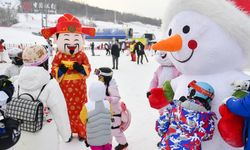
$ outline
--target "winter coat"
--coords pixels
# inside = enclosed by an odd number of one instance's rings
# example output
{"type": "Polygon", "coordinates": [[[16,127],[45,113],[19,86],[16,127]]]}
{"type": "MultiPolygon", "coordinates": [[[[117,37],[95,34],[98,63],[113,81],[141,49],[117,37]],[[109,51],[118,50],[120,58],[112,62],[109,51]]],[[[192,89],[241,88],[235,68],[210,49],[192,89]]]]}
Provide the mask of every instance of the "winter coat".
{"type": "Polygon", "coordinates": [[[249,150],[250,148],[250,141],[248,139],[250,136],[250,104],[250,92],[248,95],[242,98],[237,99],[233,97],[229,99],[226,103],[227,106],[230,111],[237,115],[244,117],[244,127],[243,134],[245,142],[245,145],[244,150],[249,150]]]}
{"type": "Polygon", "coordinates": [[[121,111],[122,113],[121,105],[120,96],[119,92],[118,87],[114,78],[113,77],[109,83],[108,92],[109,94],[110,95],[105,98],[110,102],[112,112],[112,135],[116,140],[119,144],[123,145],[127,143],[126,137],[125,136],[123,132],[119,127],[120,126],[122,122],[121,117],[121,111]]]}
{"type": "MultiPolygon", "coordinates": [[[[55,79],[51,79],[51,77],[48,71],[41,67],[35,67],[31,66],[27,67],[25,66],[21,71],[18,80],[14,83],[16,91],[14,95],[16,98],[17,94],[18,84],[20,87],[19,94],[26,93],[30,93],[33,97],[37,97],[42,87],[46,84],[46,85],[39,98],[42,102],[45,108],[48,107],[49,109],[49,115],[52,119],[52,121],[44,121],[42,129],[36,133],[32,133],[23,131],[21,137],[19,141],[15,146],[15,150],[59,150],[59,141],[58,132],[61,136],[63,141],[66,142],[68,141],[71,135],[71,131],[70,126],[65,100],[62,92],[58,83],[55,79]]],[[[47,119],[46,117],[43,119],[47,119]]]]}
{"type": "Polygon", "coordinates": [[[111,50],[111,55],[113,55],[117,57],[121,56],[120,55],[120,48],[118,44],[116,43],[112,45],[111,50]]]}
{"type": "Polygon", "coordinates": [[[137,53],[137,55],[141,55],[145,54],[144,49],[145,47],[140,41],[136,43],[134,47],[134,48],[137,53]]]}
{"type": "Polygon", "coordinates": [[[87,141],[89,145],[94,146],[101,146],[106,144],[111,143],[112,138],[111,137],[111,120],[110,105],[108,101],[104,100],[106,91],[104,84],[100,81],[95,84],[91,84],[89,90],[89,100],[83,107],[80,114],[80,118],[83,124],[85,124],[86,128],[87,136],[87,141]]]}
{"type": "Polygon", "coordinates": [[[19,74],[23,66],[19,66],[12,64],[7,68],[6,67],[6,71],[5,69],[4,75],[8,76],[10,78],[14,76],[20,75],[19,74]]]}
{"type": "Polygon", "coordinates": [[[215,123],[214,121],[215,113],[208,111],[196,111],[183,107],[179,104],[178,100],[174,100],[173,103],[169,104],[166,108],[163,113],[157,121],[156,124],[156,129],[161,138],[160,146],[161,150],[171,149],[172,150],[200,150],[202,141],[206,141],[212,139],[215,128],[215,123]]]}
{"type": "Polygon", "coordinates": [[[152,80],[151,81],[149,90],[150,89],[155,88],[162,87],[165,81],[168,80],[170,81],[171,80],[174,78],[178,77],[180,74],[180,72],[173,66],[166,66],[160,65],[155,72],[152,80]]]}
{"type": "Polygon", "coordinates": [[[83,51],[81,51],[73,55],[69,55],[61,52],[59,51],[55,56],[53,60],[52,65],[51,73],[57,80],[58,81],[65,98],[68,110],[68,113],[70,121],[71,128],[73,133],[77,133],[79,137],[83,138],[84,137],[86,133],[82,124],[79,118],[79,115],[81,111],[83,105],[87,102],[87,98],[86,79],[89,76],[91,69],[88,59],[86,55],[83,51]],[[58,77],[59,71],[59,67],[63,62],[64,61],[71,62],[72,64],[73,65],[73,62],[77,62],[82,65],[85,71],[86,75],[86,76],[80,73],[73,69],[73,66],[68,66],[70,67],[69,68],[65,74],[64,74],[60,77],[58,77]]]}

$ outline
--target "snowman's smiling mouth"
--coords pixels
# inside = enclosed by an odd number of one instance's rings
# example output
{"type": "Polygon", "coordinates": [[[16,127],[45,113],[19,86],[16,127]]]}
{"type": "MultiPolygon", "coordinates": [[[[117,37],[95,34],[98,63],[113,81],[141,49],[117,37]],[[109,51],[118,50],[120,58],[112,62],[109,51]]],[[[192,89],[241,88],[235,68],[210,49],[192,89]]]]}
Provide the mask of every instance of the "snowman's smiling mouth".
{"type": "Polygon", "coordinates": [[[162,57],[160,58],[165,59],[167,55],[167,54],[165,54],[160,56],[162,57]]]}
{"type": "Polygon", "coordinates": [[[194,53],[194,51],[193,49],[190,55],[187,59],[183,60],[180,60],[176,58],[172,52],[171,51],[171,56],[177,61],[181,63],[184,63],[190,60],[192,57],[194,53]]]}

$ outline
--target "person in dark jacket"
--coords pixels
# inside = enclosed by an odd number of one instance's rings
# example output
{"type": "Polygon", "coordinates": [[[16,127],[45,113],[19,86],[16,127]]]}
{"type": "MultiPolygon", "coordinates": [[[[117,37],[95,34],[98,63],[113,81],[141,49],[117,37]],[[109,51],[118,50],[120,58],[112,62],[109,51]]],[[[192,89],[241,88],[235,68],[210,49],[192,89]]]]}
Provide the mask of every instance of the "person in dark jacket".
{"type": "Polygon", "coordinates": [[[135,45],[135,47],[134,47],[137,54],[137,64],[139,64],[139,58],[142,65],[143,63],[143,55],[145,54],[144,49],[145,47],[142,42],[138,41],[135,45]]]}
{"type": "Polygon", "coordinates": [[[95,56],[94,49],[94,47],[95,45],[93,41],[90,45],[91,50],[92,54],[92,56],[95,56]]]}
{"type": "Polygon", "coordinates": [[[112,69],[118,69],[118,59],[120,55],[120,47],[117,39],[113,45],[112,45],[111,49],[111,53],[113,62],[113,66],[112,69]]]}

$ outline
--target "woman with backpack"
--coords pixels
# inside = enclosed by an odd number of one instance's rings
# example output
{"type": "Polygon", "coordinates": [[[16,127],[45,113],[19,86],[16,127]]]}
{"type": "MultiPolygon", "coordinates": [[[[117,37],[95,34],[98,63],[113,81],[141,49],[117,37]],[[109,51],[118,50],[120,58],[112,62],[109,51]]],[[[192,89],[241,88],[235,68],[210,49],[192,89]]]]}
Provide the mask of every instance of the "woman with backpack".
{"type": "Polygon", "coordinates": [[[107,67],[102,67],[100,68],[95,70],[95,73],[98,77],[99,81],[101,81],[105,84],[106,88],[106,97],[105,99],[109,101],[111,106],[112,114],[112,122],[111,126],[112,136],[115,137],[116,140],[118,144],[119,145],[115,147],[115,150],[121,150],[129,146],[128,145],[125,135],[121,129],[121,125],[122,121],[121,117],[122,110],[121,105],[120,96],[119,92],[118,87],[114,78],[112,78],[113,73],[112,69],[111,69],[107,67]]]}
{"type": "Polygon", "coordinates": [[[72,138],[70,125],[65,101],[64,96],[57,81],[53,78],[51,76],[48,71],[48,55],[44,47],[38,45],[34,45],[24,49],[22,57],[23,58],[24,66],[21,71],[18,79],[15,83],[15,97],[24,93],[29,93],[35,100],[40,93],[39,99],[42,103],[44,107],[43,112],[43,122],[41,130],[35,132],[35,133],[24,131],[22,131],[22,135],[19,141],[14,148],[17,150],[59,150],[59,140],[58,133],[60,134],[64,142],[69,142],[72,138]]]}

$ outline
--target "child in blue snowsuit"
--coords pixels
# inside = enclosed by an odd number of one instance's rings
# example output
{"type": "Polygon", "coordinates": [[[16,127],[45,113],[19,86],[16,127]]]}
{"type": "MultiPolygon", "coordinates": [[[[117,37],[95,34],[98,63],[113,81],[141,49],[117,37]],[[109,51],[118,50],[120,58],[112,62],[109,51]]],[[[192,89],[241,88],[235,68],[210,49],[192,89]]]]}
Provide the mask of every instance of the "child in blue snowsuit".
{"type": "Polygon", "coordinates": [[[211,109],[209,103],[213,98],[214,90],[208,83],[192,81],[188,86],[189,88],[189,95],[187,98],[183,97],[179,100],[174,100],[169,104],[167,106],[164,111],[160,116],[156,123],[156,129],[161,139],[160,143],[158,145],[161,150],[192,150],[190,149],[201,150],[201,141],[206,141],[212,139],[215,128],[215,124],[214,120],[216,117],[215,113],[209,110],[211,109]]]}
{"type": "Polygon", "coordinates": [[[224,102],[227,106],[230,111],[235,114],[240,116],[244,117],[244,125],[243,134],[245,146],[244,145],[244,150],[250,150],[250,141],[248,140],[250,136],[250,130],[249,132],[250,126],[250,81],[246,80],[247,81],[235,81],[233,84],[235,90],[247,90],[248,92],[248,93],[245,97],[241,98],[237,98],[233,97],[233,96],[224,100],[224,102]]]}

